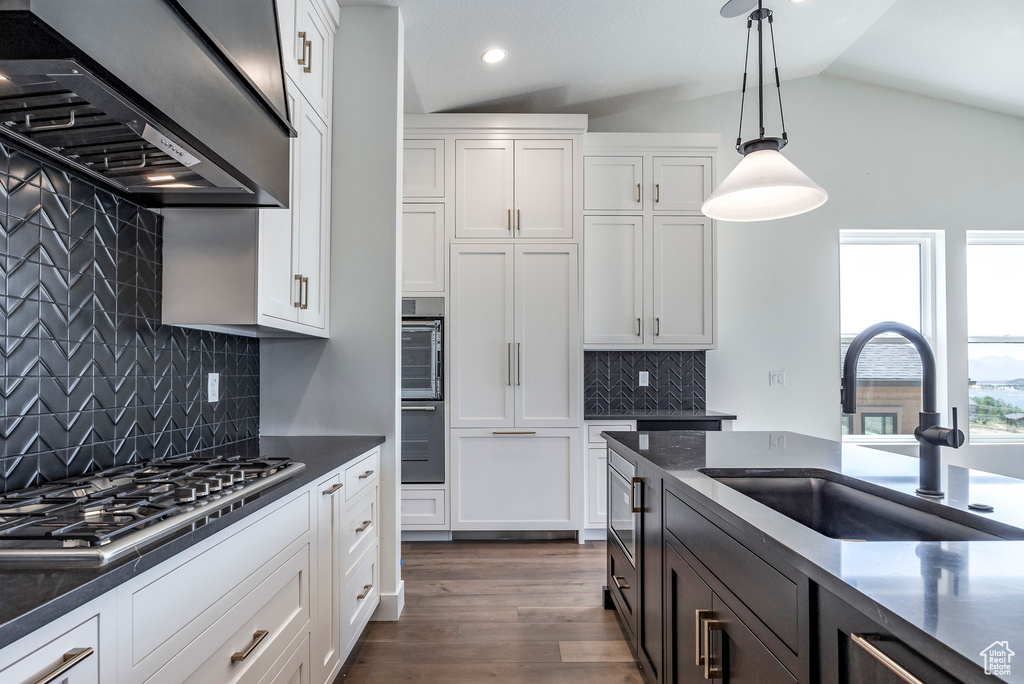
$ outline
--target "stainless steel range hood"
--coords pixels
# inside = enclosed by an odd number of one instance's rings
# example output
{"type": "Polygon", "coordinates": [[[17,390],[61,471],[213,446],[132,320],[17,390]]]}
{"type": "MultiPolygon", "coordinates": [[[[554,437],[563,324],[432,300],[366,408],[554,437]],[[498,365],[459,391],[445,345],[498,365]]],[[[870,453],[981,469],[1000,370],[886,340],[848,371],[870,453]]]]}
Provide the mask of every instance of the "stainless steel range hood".
{"type": "Polygon", "coordinates": [[[240,47],[235,33],[223,41],[209,32],[217,26],[217,14],[189,12],[187,4],[165,0],[0,0],[0,135],[32,149],[93,180],[131,195],[138,202],[152,206],[281,206],[287,202],[290,128],[284,107],[283,77],[274,0],[232,0],[221,3],[222,25],[244,12],[256,45],[240,47]],[[246,56],[243,64],[235,60],[227,44],[246,56]]]}

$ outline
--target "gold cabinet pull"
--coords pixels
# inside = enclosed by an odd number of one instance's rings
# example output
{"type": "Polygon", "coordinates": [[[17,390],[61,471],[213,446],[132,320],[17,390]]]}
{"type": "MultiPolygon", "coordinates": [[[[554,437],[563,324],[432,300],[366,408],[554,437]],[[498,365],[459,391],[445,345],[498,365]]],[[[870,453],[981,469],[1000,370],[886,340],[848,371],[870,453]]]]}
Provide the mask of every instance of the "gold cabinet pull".
{"type": "Polygon", "coordinates": [[[636,323],[636,334],[637,336],[641,336],[641,318],[637,316],[636,323]]]}
{"type": "Polygon", "coordinates": [[[512,220],[512,210],[508,208],[507,213],[507,230],[511,233],[513,229],[512,220]]]}
{"type": "Polygon", "coordinates": [[[512,345],[510,341],[508,344],[507,358],[508,360],[508,386],[512,386],[512,354],[511,349],[512,345]]]}
{"type": "Polygon", "coordinates": [[[358,476],[358,479],[365,479],[367,478],[374,473],[374,470],[368,470],[358,476]]]}
{"type": "Polygon", "coordinates": [[[373,586],[372,584],[367,584],[363,586],[363,592],[357,595],[357,600],[361,600],[365,599],[368,595],[373,586]]]}
{"type": "Polygon", "coordinates": [[[294,302],[294,308],[302,308],[302,274],[295,274],[294,280],[298,282],[298,286],[297,291],[298,300],[294,302]]]}
{"type": "Polygon", "coordinates": [[[50,684],[55,681],[71,669],[94,653],[94,649],[90,647],[79,649],[74,649],[64,654],[61,664],[38,680],[35,684],[50,684]]]}
{"type": "Polygon", "coordinates": [[[357,527],[355,531],[358,533],[364,531],[372,524],[372,520],[364,520],[361,526],[357,527]]]}
{"type": "Polygon", "coordinates": [[[322,492],[323,495],[328,496],[333,494],[337,491],[343,487],[343,483],[339,482],[327,489],[322,492]]]}
{"type": "Polygon", "coordinates": [[[521,387],[521,343],[516,343],[516,385],[521,387]]]}
{"type": "Polygon", "coordinates": [[[712,646],[712,632],[721,632],[724,627],[724,622],[719,620],[709,619],[703,620],[703,629],[706,651],[704,661],[704,679],[723,679],[723,669],[713,665],[715,658],[712,646]]]}
{"type": "Polygon", "coordinates": [[[635,495],[636,485],[643,483],[643,479],[638,477],[632,477],[631,480],[630,503],[632,513],[643,513],[642,504],[642,500],[638,506],[635,495]]]}
{"type": "Polygon", "coordinates": [[[656,191],[655,203],[660,203],[660,183],[659,183],[655,185],[656,191]]]}
{"type": "Polygon", "coordinates": [[[301,285],[304,289],[305,295],[304,301],[300,293],[300,301],[303,301],[303,302],[300,308],[304,310],[308,309],[309,297],[309,278],[304,276],[302,278],[301,285]]]}
{"type": "Polygon", "coordinates": [[[231,657],[231,662],[240,662],[245,660],[259,645],[269,634],[269,630],[257,630],[253,635],[253,639],[245,650],[233,653],[231,657]]]}
{"type": "Polygon", "coordinates": [[[656,317],[655,335],[660,337],[660,317],[656,317]]]}
{"type": "Polygon", "coordinates": [[[880,650],[871,642],[879,638],[873,635],[851,634],[849,638],[902,680],[910,684],[924,684],[923,681],[911,673],[905,668],[880,650]]]}
{"type": "Polygon", "coordinates": [[[308,52],[307,63],[303,70],[305,74],[306,73],[310,73],[312,69],[312,41],[308,39],[305,43],[304,50],[308,47],[308,52]]]}
{"type": "Polygon", "coordinates": [[[639,203],[641,202],[641,183],[637,183],[637,195],[636,202],[639,203]]]}
{"type": "Polygon", "coordinates": [[[713,613],[709,610],[697,609],[695,622],[695,641],[696,665],[700,666],[704,665],[705,659],[704,652],[704,648],[702,636],[703,629],[702,628],[704,620],[711,619],[713,613]]]}
{"type": "Polygon", "coordinates": [[[516,222],[517,230],[520,234],[521,236],[521,210],[517,208],[516,213],[516,222]]]}
{"type": "Polygon", "coordinates": [[[306,63],[306,54],[308,42],[306,40],[306,33],[305,31],[298,32],[298,37],[302,45],[302,57],[298,59],[298,64],[304,66],[306,63]]]}
{"type": "Polygon", "coordinates": [[[534,435],[537,433],[534,431],[493,431],[492,434],[495,435],[534,435]]]}
{"type": "Polygon", "coordinates": [[[616,585],[620,590],[626,590],[630,589],[630,585],[626,584],[624,576],[613,576],[612,578],[616,585]]]}

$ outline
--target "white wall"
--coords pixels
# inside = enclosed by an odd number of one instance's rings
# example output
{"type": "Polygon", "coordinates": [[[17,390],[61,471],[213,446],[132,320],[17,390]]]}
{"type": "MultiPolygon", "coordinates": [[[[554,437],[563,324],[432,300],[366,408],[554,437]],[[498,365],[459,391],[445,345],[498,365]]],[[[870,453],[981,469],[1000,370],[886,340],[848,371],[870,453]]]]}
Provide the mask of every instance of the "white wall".
{"type": "Polygon", "coordinates": [[[399,355],[402,141],[403,121],[403,26],[398,8],[344,7],[336,40],[333,121],[330,337],[326,342],[271,340],[261,342],[261,430],[264,435],[382,434],[387,437],[381,453],[381,606],[377,618],[396,620],[401,611],[404,589],[400,578],[399,495],[400,469],[399,355]]]}
{"type": "MultiPolygon", "coordinates": [[[[784,154],[831,193],[827,204],[815,212],[780,221],[754,224],[719,223],[719,349],[708,353],[708,407],[738,413],[737,430],[787,429],[835,439],[839,436],[838,230],[845,229],[943,230],[946,238],[948,372],[947,392],[950,404],[967,407],[965,230],[1024,229],[1024,120],[834,77],[816,76],[783,84],[790,142],[784,154]],[[786,387],[768,388],[769,370],[786,370],[786,387]]],[[[590,131],[719,132],[723,137],[718,174],[721,180],[741,158],[733,150],[740,96],[736,93],[591,119],[590,131]]],[[[977,446],[954,456],[977,467],[1024,477],[1024,447],[977,446]]]]}

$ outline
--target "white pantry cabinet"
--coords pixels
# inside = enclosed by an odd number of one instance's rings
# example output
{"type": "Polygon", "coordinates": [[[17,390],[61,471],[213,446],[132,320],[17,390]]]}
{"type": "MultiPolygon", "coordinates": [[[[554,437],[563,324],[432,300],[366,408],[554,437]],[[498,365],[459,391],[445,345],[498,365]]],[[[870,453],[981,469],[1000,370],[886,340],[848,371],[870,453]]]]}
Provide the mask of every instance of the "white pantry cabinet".
{"type": "Polygon", "coordinates": [[[455,237],[460,238],[556,238],[571,239],[573,224],[573,140],[487,140],[457,140],[455,151],[456,190],[455,237]]]}
{"type": "Polygon", "coordinates": [[[452,244],[450,323],[449,327],[451,427],[578,427],[580,418],[580,378],[581,352],[578,325],[578,258],[576,245],[558,244],[452,244]]]}
{"type": "Polygon", "coordinates": [[[403,199],[412,201],[437,200],[445,198],[445,143],[444,139],[434,140],[409,139],[404,141],[403,168],[403,199]]]}
{"type": "Polygon", "coordinates": [[[445,237],[444,204],[440,203],[417,204],[405,203],[403,207],[402,242],[402,294],[436,293],[443,294],[445,289],[445,237]]]}
{"type": "Polygon", "coordinates": [[[286,72],[296,84],[314,109],[326,121],[330,121],[333,77],[333,48],[336,24],[332,16],[337,13],[329,11],[328,2],[336,4],[335,0],[277,0],[277,4],[282,45],[282,56],[286,72]]]}
{"type": "Polygon", "coordinates": [[[703,203],[713,193],[712,158],[705,156],[653,156],[652,163],[654,188],[653,199],[653,210],[660,211],[683,212],[700,214],[703,203]]]}
{"type": "Polygon", "coordinates": [[[702,217],[659,216],[654,216],[653,235],[652,299],[654,326],[653,345],[686,346],[707,348],[714,343],[714,231],[711,219],[702,217]]]}
{"type": "Polygon", "coordinates": [[[608,156],[586,155],[584,159],[584,211],[638,211],[643,209],[643,156],[608,156]]]}
{"type": "Polygon", "coordinates": [[[642,216],[586,216],[584,220],[583,240],[584,302],[585,342],[620,347],[643,345],[644,295],[644,225],[642,216]]]}

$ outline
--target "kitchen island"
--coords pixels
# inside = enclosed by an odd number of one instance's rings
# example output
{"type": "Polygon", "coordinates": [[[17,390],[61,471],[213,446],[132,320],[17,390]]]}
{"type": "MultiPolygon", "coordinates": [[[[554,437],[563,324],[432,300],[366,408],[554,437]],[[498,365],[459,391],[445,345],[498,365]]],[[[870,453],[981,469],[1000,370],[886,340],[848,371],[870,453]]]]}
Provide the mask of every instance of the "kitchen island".
{"type": "MultiPolygon", "coordinates": [[[[918,482],[918,461],[913,458],[786,432],[620,432],[604,433],[609,446],[609,464],[633,465],[637,477],[629,496],[638,495],[633,564],[624,562],[624,549],[609,530],[609,588],[648,680],[681,683],[737,660],[776,674],[762,681],[886,681],[881,679],[854,679],[879,661],[851,641],[852,635],[870,634],[883,657],[903,663],[923,681],[1024,681],[1024,668],[1001,668],[996,676],[985,676],[986,651],[996,665],[1000,654],[1024,644],[1024,541],[864,541],[832,539],[700,472],[709,468],[716,477],[731,469],[787,469],[789,475],[804,476],[833,471],[912,497],[918,482]],[[694,619],[693,605],[708,612],[694,619]]],[[[944,464],[942,474],[949,517],[981,516],[983,528],[1017,540],[1024,525],[1024,481],[944,464]],[[966,507],[971,503],[992,505],[992,513],[974,513],[966,507]]]]}

